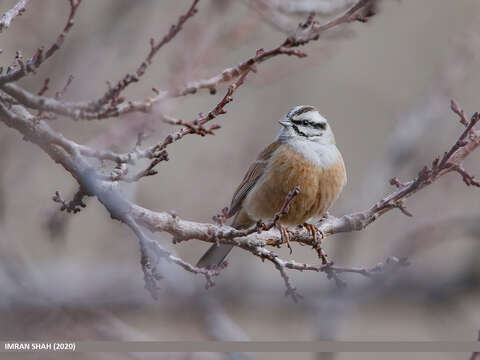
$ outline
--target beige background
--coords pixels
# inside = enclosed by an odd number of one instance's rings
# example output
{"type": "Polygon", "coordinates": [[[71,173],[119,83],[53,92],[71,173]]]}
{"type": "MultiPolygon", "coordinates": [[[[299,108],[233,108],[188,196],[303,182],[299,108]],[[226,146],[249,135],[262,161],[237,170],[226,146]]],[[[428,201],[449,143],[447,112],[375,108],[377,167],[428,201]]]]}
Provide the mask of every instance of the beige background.
{"type": "MultiPolygon", "coordinates": [[[[110,217],[96,200],[88,199],[88,207],[77,215],[61,215],[51,197],[57,189],[70,198],[77,187],[70,176],[33,145],[24,142],[16,132],[0,126],[0,317],[0,337],[4,339],[38,339],[193,340],[229,338],[259,340],[307,340],[325,338],[342,340],[474,340],[480,327],[479,294],[479,189],[467,188],[456,175],[449,175],[408,201],[413,219],[393,211],[361,233],[333,236],[325,242],[330,255],[339,265],[370,267],[390,256],[410,255],[407,244],[415,243],[410,267],[387,281],[386,287],[373,286],[363,278],[347,275],[348,290],[340,295],[323,274],[291,273],[292,278],[305,299],[297,305],[284,296],[284,284],[275,268],[235,249],[228,267],[216,281],[218,286],[205,292],[202,279],[174,268],[165,269],[161,299],[155,303],[144,289],[137,244],[130,231],[110,217]],[[62,227],[47,225],[56,220],[62,227]]],[[[410,180],[420,168],[448,149],[462,129],[448,107],[452,96],[470,113],[479,110],[478,27],[480,4],[474,0],[382,1],[379,12],[368,24],[352,24],[305,47],[308,59],[276,58],[261,65],[235,94],[227,114],[217,120],[222,127],[214,137],[191,136],[170,147],[170,162],[160,164],[158,174],[124,190],[141,205],[156,210],[173,210],[183,218],[206,222],[223,207],[228,205],[233,191],[256,154],[276,136],[280,116],[296,104],[316,105],[330,121],[347,166],[348,185],[330,213],[337,215],[364,209],[391,190],[388,181],[393,176],[410,180]]],[[[41,89],[44,77],[51,77],[50,94],[60,89],[71,73],[75,78],[65,98],[72,100],[89,100],[104,93],[107,81],[113,82],[133,71],[146,54],[149,37],[160,38],[188,5],[189,1],[148,1],[105,0],[83,2],[64,47],[34,75],[21,82],[32,91],[41,89]]],[[[257,48],[269,49],[280,43],[286,36],[265,23],[244,1],[201,1],[200,11],[185,27],[184,31],[158,54],[143,81],[134,85],[125,93],[132,98],[149,97],[152,87],[162,88],[210,76],[255,54],[257,48]]],[[[17,48],[29,57],[38,45],[50,43],[63,26],[69,9],[66,0],[33,0],[25,14],[0,36],[1,63],[10,64],[17,48]]],[[[76,141],[104,148],[109,141],[115,149],[127,151],[133,146],[135,134],[146,125],[156,130],[147,143],[156,143],[174,129],[158,121],[154,115],[141,114],[89,123],[60,118],[53,122],[54,128],[76,141]]],[[[213,107],[227,88],[221,87],[214,97],[206,92],[161,104],[155,109],[188,120],[213,107]]],[[[193,241],[174,246],[167,235],[155,234],[159,241],[193,263],[207,246],[193,241]]],[[[310,249],[295,247],[293,257],[300,261],[317,261],[310,249]]],[[[465,166],[480,176],[479,154],[473,154],[465,166]]],[[[434,358],[466,358],[466,354],[436,354],[434,358]]],[[[16,1],[0,2],[0,14],[16,1]]],[[[411,359],[430,357],[412,354],[411,359]]],[[[266,354],[256,354],[258,358],[271,358],[266,354]]],[[[313,358],[308,353],[297,358],[313,358]]]]}

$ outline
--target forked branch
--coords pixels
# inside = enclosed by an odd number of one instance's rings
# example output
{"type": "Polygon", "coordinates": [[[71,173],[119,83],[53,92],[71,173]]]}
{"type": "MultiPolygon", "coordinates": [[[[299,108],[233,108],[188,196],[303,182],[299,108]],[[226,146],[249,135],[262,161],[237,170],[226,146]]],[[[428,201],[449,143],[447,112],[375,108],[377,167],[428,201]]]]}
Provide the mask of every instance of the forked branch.
{"type": "MultiPolygon", "coordinates": [[[[181,89],[155,90],[155,96],[144,100],[126,101],[121,95],[125,88],[143,77],[153,58],[163,46],[173,39],[192,16],[196,13],[199,0],[194,0],[189,8],[159,41],[151,40],[150,50],[133,75],[126,75],[98,99],[86,102],[67,102],[60,99],[63,90],[54,97],[45,96],[49,84],[46,80],[42,88],[32,92],[14,82],[33,72],[47,59],[55,54],[70,31],[81,0],[69,0],[70,12],[65,26],[55,42],[45,51],[40,47],[33,57],[25,61],[17,53],[16,64],[0,77],[0,121],[21,134],[24,139],[37,145],[76,179],[80,189],[71,201],[64,200],[58,191],[52,199],[61,205],[61,210],[75,213],[85,206],[84,197],[96,197],[113,218],[126,224],[138,238],[143,272],[147,289],[156,297],[161,276],[160,262],[170,263],[190,272],[204,277],[208,287],[213,285],[212,279],[223,267],[212,269],[197,268],[172,254],[146,235],[144,229],[172,234],[173,243],[195,240],[211,243],[231,244],[263,260],[268,260],[279,272],[291,297],[295,300],[301,298],[288,275],[288,270],[321,272],[341,286],[345,283],[338,275],[351,273],[376,280],[383,274],[389,274],[408,264],[405,259],[390,258],[385,262],[371,268],[339,267],[324,259],[316,265],[281,259],[270,247],[280,247],[288,240],[273,227],[288,211],[289,203],[298,192],[293,190],[275,217],[246,229],[238,230],[225,225],[221,215],[217,217],[217,224],[193,222],[184,220],[172,213],[151,211],[129,201],[118,189],[117,183],[121,181],[132,182],[157,173],[157,164],[168,159],[168,146],[190,134],[203,136],[215,134],[220,127],[209,122],[226,113],[226,108],[235,92],[244,82],[250,71],[255,71],[258,65],[279,55],[287,55],[300,58],[307,55],[297,47],[318,39],[322,33],[338,25],[356,21],[364,22],[372,14],[368,11],[374,0],[359,0],[342,15],[322,25],[311,16],[301,24],[295,33],[270,50],[259,49],[252,57],[205,80],[188,82],[181,89]],[[218,86],[225,83],[229,85],[224,95],[209,112],[189,121],[161,114],[157,115],[169,124],[182,127],[155,145],[142,149],[140,136],[132,152],[120,153],[109,150],[97,150],[66,138],[47,123],[46,119],[59,115],[78,120],[89,120],[110,118],[137,111],[151,111],[154,103],[175,97],[193,94],[201,89],[207,89],[214,95],[218,86]],[[130,174],[130,167],[142,160],[148,163],[141,172],[130,174]],[[91,159],[114,163],[107,173],[91,159]],[[31,114],[31,109],[38,110],[37,116],[31,114]]],[[[465,128],[457,140],[445,154],[420,170],[416,178],[405,183],[395,178],[390,181],[397,189],[366,210],[338,217],[327,216],[316,225],[323,238],[339,232],[349,232],[361,230],[390,210],[399,209],[403,214],[411,216],[404,202],[414,194],[450,172],[458,173],[466,185],[480,187],[480,183],[463,165],[463,160],[480,145],[480,130],[477,125],[480,119],[478,112],[468,120],[462,109],[453,101],[450,107],[465,128]]],[[[289,241],[311,246],[321,255],[319,239],[307,230],[299,227],[290,230],[289,241]]]]}

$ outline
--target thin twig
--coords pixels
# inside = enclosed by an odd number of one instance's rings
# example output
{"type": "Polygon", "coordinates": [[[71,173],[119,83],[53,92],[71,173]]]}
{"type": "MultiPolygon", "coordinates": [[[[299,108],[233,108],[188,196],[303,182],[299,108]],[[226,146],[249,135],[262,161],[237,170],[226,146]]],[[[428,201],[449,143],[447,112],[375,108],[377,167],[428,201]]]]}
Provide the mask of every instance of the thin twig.
{"type": "Polygon", "coordinates": [[[74,18],[78,8],[82,0],[69,0],[70,6],[70,12],[66,24],[54,43],[45,51],[43,47],[38,48],[33,56],[25,63],[21,63],[19,67],[15,70],[8,72],[4,75],[0,75],[0,85],[2,85],[11,82],[17,81],[23,77],[30,73],[34,73],[37,68],[46,60],[52,56],[62,46],[66,36],[74,24],[74,18]]]}
{"type": "Polygon", "coordinates": [[[3,14],[3,15],[0,20],[0,34],[4,29],[8,29],[10,27],[11,23],[16,17],[20,16],[26,11],[26,7],[30,1],[31,0],[19,0],[15,5],[15,6],[3,14]]]}
{"type": "Polygon", "coordinates": [[[181,31],[184,24],[197,13],[197,7],[199,0],[193,0],[193,2],[185,14],[179,17],[177,23],[171,26],[168,32],[161,40],[156,43],[154,38],[150,38],[150,50],[145,59],[138,67],[135,72],[135,74],[127,74],[114,86],[109,89],[102,97],[97,100],[92,102],[86,106],[91,112],[95,112],[101,109],[101,107],[109,102],[111,103],[109,109],[105,110],[105,112],[114,112],[116,106],[124,101],[120,97],[121,92],[133,82],[138,82],[145,73],[147,69],[152,62],[154,57],[161,48],[168,43],[181,31]]]}

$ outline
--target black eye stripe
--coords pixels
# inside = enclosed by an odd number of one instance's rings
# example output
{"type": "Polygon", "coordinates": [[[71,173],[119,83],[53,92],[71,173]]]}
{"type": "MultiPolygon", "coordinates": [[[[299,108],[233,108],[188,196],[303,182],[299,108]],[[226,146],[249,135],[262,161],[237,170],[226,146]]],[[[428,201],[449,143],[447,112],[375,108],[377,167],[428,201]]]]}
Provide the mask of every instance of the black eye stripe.
{"type": "Polygon", "coordinates": [[[318,123],[303,119],[299,119],[295,120],[291,119],[292,123],[299,125],[312,127],[316,129],[320,129],[325,130],[326,128],[326,123],[323,122],[319,123],[318,123]]]}
{"type": "Polygon", "coordinates": [[[299,119],[295,120],[291,120],[294,124],[308,126],[312,126],[313,128],[314,124],[314,123],[310,121],[302,119],[299,119]]]}
{"type": "Polygon", "coordinates": [[[308,137],[308,135],[299,130],[299,128],[295,125],[292,126],[292,127],[295,131],[298,134],[305,137],[308,137]]]}

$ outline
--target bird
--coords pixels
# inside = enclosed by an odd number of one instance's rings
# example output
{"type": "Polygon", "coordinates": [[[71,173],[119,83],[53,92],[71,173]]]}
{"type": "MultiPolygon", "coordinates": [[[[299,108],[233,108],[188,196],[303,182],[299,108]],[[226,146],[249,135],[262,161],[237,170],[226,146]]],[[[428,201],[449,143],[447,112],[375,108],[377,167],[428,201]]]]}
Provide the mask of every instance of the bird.
{"type": "MultiPolygon", "coordinates": [[[[289,203],[289,212],[279,219],[280,226],[306,225],[313,227],[312,223],[321,219],[340,194],[347,182],[346,168],[342,156],[336,145],[334,134],[328,122],[314,106],[301,105],[293,108],[284,115],[279,121],[281,128],[275,141],[263,150],[249,168],[234,194],[226,218],[234,217],[232,227],[239,229],[246,229],[261,220],[272,219],[281,208],[287,195],[296,187],[300,187],[300,193],[289,203]]],[[[234,246],[230,244],[213,244],[199,260],[196,267],[211,268],[220,265],[234,246]]]]}

